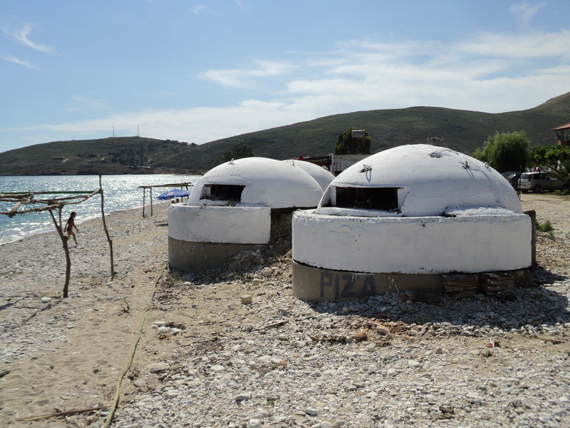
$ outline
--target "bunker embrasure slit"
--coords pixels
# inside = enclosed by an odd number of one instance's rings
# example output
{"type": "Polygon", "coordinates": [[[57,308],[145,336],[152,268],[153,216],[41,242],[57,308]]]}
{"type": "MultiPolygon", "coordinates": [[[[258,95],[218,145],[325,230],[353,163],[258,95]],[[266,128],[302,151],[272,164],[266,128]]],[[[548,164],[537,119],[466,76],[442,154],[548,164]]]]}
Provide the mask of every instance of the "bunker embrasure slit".
{"type": "Polygon", "coordinates": [[[345,208],[358,208],[388,211],[398,209],[398,188],[372,188],[342,187],[336,187],[336,207],[345,208]]]}
{"type": "Polygon", "coordinates": [[[216,201],[241,202],[241,198],[242,192],[246,185],[222,185],[212,184],[210,185],[204,185],[200,199],[202,200],[204,199],[216,201]]]}

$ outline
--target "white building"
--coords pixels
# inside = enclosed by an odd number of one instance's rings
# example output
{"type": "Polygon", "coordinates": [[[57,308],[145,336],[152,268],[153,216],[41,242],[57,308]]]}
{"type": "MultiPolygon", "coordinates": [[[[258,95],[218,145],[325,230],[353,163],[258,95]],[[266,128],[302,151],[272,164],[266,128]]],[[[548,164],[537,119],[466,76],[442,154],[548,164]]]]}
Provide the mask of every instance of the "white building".
{"type": "Polygon", "coordinates": [[[377,153],[353,165],[333,180],[316,209],[296,212],[293,217],[293,290],[297,297],[313,300],[342,300],[390,291],[442,291],[442,275],[452,273],[516,272],[528,268],[532,261],[532,221],[524,214],[516,193],[506,180],[495,170],[471,157],[444,148],[427,145],[407,145],[377,153]]]}
{"type": "MultiPolygon", "coordinates": [[[[273,243],[283,238],[285,242],[290,238],[291,214],[295,209],[316,207],[323,193],[323,189],[317,180],[303,168],[299,167],[300,162],[283,162],[270,159],[253,157],[240,159],[217,166],[204,175],[194,187],[186,205],[174,205],[169,208],[169,259],[171,267],[178,270],[194,272],[218,267],[239,251],[273,243]]],[[[320,171],[313,171],[321,180],[320,171]]],[[[329,183],[334,177],[325,171],[330,177],[329,183]]]]}

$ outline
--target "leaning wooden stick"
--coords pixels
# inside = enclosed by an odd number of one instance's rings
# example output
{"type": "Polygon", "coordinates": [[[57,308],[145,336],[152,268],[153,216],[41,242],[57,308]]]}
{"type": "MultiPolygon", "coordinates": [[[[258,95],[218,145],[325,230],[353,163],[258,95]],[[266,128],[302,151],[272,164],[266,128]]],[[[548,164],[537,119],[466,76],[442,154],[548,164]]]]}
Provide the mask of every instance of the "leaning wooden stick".
{"type": "Polygon", "coordinates": [[[83,413],[100,410],[106,409],[110,406],[99,406],[97,407],[84,409],[67,411],[63,412],[58,412],[46,415],[32,417],[24,418],[18,418],[14,421],[28,421],[41,420],[51,418],[71,415],[83,413]]]}

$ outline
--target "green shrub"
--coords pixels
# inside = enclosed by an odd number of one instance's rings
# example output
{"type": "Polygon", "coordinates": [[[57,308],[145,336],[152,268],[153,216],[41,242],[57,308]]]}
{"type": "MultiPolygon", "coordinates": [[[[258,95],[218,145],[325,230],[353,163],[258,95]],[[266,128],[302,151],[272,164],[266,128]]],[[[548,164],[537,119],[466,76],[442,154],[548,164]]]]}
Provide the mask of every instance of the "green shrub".
{"type": "Polygon", "coordinates": [[[537,219],[536,224],[536,229],[539,231],[551,234],[551,236],[554,229],[554,228],[549,220],[542,224],[540,224],[537,219]]]}

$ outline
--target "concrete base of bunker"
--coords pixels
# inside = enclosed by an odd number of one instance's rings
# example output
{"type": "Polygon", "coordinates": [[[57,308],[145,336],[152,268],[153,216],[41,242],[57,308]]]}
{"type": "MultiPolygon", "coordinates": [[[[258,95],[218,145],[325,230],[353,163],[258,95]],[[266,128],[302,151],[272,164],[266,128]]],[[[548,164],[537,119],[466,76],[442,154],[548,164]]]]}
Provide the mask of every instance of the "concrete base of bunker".
{"type": "Polygon", "coordinates": [[[206,270],[219,268],[232,257],[241,251],[248,250],[256,250],[264,247],[264,245],[246,244],[219,244],[199,242],[190,242],[174,239],[169,237],[168,241],[169,247],[169,265],[171,269],[183,272],[198,273],[206,270]]]}
{"type": "MultiPolygon", "coordinates": [[[[387,292],[405,292],[409,291],[419,294],[439,294],[444,292],[443,275],[439,274],[415,274],[359,273],[321,269],[298,263],[293,260],[293,294],[300,299],[314,301],[332,301],[336,302],[356,299],[383,294],[387,292]]],[[[528,269],[521,269],[515,271],[511,271],[515,285],[520,288],[528,285],[528,269]]]]}
{"type": "Polygon", "coordinates": [[[276,254],[284,254],[291,250],[291,222],[292,210],[271,210],[271,234],[270,241],[266,244],[239,244],[196,242],[184,241],[169,237],[168,239],[169,247],[169,264],[171,269],[183,272],[196,273],[206,270],[219,268],[240,252],[246,250],[269,249],[276,254]]]}

